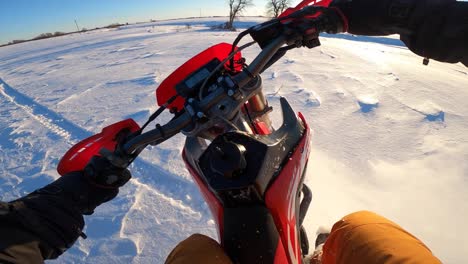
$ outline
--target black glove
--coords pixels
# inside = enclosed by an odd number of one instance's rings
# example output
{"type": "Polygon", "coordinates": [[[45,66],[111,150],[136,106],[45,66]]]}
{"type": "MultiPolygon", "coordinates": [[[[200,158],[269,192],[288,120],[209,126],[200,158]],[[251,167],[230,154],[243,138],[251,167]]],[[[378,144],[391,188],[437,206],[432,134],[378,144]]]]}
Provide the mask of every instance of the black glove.
{"type": "Polygon", "coordinates": [[[344,13],[338,8],[334,7],[330,7],[322,11],[322,14],[316,19],[319,23],[319,31],[323,32],[324,31],[328,33],[333,34],[339,33],[347,31],[349,26],[348,21],[344,13]]]}
{"type": "Polygon", "coordinates": [[[75,172],[65,175],[48,185],[34,192],[27,197],[36,195],[45,196],[59,196],[69,200],[69,204],[75,206],[81,214],[89,215],[93,213],[95,208],[101,204],[111,200],[118,194],[118,188],[124,185],[131,177],[130,172],[124,168],[119,168],[111,164],[106,158],[94,156],[85,168],[84,172],[75,172]]]}
{"type": "Polygon", "coordinates": [[[299,19],[295,19],[296,26],[296,30],[301,33],[302,37],[301,42],[298,46],[302,46],[310,48],[313,48],[320,45],[319,38],[319,32],[325,32],[333,34],[344,32],[347,30],[347,20],[343,13],[337,8],[328,8],[321,11],[320,10],[321,14],[317,17],[312,19],[306,17],[299,19]]]}
{"type": "Polygon", "coordinates": [[[130,180],[131,174],[128,169],[115,166],[106,158],[98,156],[94,156],[87,165],[84,170],[84,174],[86,178],[90,181],[90,183],[98,187],[108,189],[112,189],[120,187],[130,180]]]}
{"type": "MultiPolygon", "coordinates": [[[[379,36],[393,34],[410,34],[418,32],[423,25],[428,21],[443,20],[447,16],[451,16],[452,12],[448,12],[448,7],[457,1],[455,0],[334,0],[329,6],[340,9],[348,21],[349,27],[348,32],[352,34],[372,36],[372,35],[379,36]]],[[[436,33],[437,28],[433,28],[433,33],[436,33]]]]}
{"type": "Polygon", "coordinates": [[[72,245],[79,236],[86,237],[82,232],[84,225],[83,215],[91,215],[96,207],[114,198],[118,193],[118,188],[126,183],[132,177],[127,169],[114,166],[105,158],[94,156],[86,167],[85,172],[79,171],[66,174],[50,184],[6,205],[0,204],[1,213],[0,220],[14,222],[16,226],[20,225],[23,229],[28,230],[40,238],[41,253],[44,259],[56,258],[72,245]]]}
{"type": "Polygon", "coordinates": [[[413,52],[421,56],[431,58],[439,61],[453,63],[461,62],[468,66],[468,2],[458,2],[450,0],[440,1],[429,1],[432,5],[424,5],[418,4],[415,8],[411,17],[408,23],[409,33],[401,33],[400,38],[408,47],[413,52]]]}
{"type": "Polygon", "coordinates": [[[10,212],[10,217],[27,230],[31,231],[40,238],[41,250],[44,259],[55,258],[71,247],[79,236],[85,237],[82,232],[84,225],[83,215],[88,215],[92,214],[97,206],[114,198],[118,193],[118,188],[108,189],[100,188],[90,183],[84,176],[82,172],[75,172],[64,175],[46,186],[31,193],[24,197],[9,203],[10,212]]]}
{"type": "Polygon", "coordinates": [[[424,0],[334,0],[330,5],[330,7],[338,8],[348,20],[348,32],[352,34],[373,36],[374,35],[386,35],[400,33],[398,32],[405,29],[410,14],[415,1],[426,1],[424,0]]]}
{"type": "Polygon", "coordinates": [[[348,32],[357,35],[379,35],[400,34],[401,40],[407,45],[410,50],[419,55],[445,62],[462,62],[468,65],[468,52],[466,48],[468,44],[468,3],[454,0],[334,0],[329,6],[340,9],[348,21],[348,32]]]}

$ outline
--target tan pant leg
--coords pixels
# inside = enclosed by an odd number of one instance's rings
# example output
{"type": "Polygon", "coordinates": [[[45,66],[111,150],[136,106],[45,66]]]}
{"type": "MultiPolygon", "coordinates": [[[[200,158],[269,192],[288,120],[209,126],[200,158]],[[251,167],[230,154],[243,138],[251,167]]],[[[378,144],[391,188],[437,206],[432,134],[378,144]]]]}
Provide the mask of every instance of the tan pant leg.
{"type": "Polygon", "coordinates": [[[206,236],[199,234],[194,234],[185,240],[179,243],[171,252],[166,260],[165,264],[189,264],[193,263],[214,264],[233,264],[229,258],[225,253],[222,247],[214,240],[206,236]]]}
{"type": "Polygon", "coordinates": [[[334,225],[330,234],[323,247],[322,264],[381,264],[407,263],[418,264],[437,264],[441,263],[421,241],[396,224],[383,217],[371,212],[365,211],[361,211],[348,215],[334,225]]]}

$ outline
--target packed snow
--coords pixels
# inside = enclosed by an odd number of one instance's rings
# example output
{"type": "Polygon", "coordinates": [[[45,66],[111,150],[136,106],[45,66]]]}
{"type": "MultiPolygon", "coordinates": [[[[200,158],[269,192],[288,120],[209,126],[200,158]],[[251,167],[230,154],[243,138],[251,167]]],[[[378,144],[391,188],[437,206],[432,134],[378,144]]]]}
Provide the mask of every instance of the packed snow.
{"type": "MultiPolygon", "coordinates": [[[[444,263],[467,263],[468,239],[468,162],[468,69],[460,64],[446,64],[433,61],[427,66],[422,65],[422,58],[413,54],[395,37],[361,37],[349,35],[324,35],[318,48],[293,50],[263,74],[265,95],[276,110],[272,115],[276,125],[280,123],[279,98],[285,96],[296,110],[304,114],[312,130],[312,148],[306,181],[313,191],[314,198],[306,220],[306,227],[312,240],[317,229],[330,227],[343,216],[357,210],[374,211],[398,223],[426,243],[444,263]]],[[[211,26],[225,22],[225,17],[187,20],[175,20],[125,26],[118,29],[100,30],[14,45],[0,48],[0,200],[7,201],[24,195],[58,178],[56,167],[62,155],[76,142],[99,131],[105,126],[130,117],[142,124],[156,108],[154,90],[168,75],[184,62],[209,46],[222,42],[232,42],[238,33],[212,30],[211,26]]],[[[131,167],[133,178],[121,191],[117,198],[97,209],[95,214],[86,218],[88,240],[79,239],[75,246],[53,263],[161,263],[177,243],[193,233],[202,233],[216,238],[215,224],[205,203],[184,167],[180,154],[184,137],[180,135],[156,147],[149,147],[131,167]]],[[[243,18],[236,25],[241,29],[259,23],[264,18],[243,18]]],[[[244,52],[246,59],[252,58],[260,50],[255,47],[244,52]]],[[[161,120],[166,121],[171,117],[167,113],[161,120]]]]}

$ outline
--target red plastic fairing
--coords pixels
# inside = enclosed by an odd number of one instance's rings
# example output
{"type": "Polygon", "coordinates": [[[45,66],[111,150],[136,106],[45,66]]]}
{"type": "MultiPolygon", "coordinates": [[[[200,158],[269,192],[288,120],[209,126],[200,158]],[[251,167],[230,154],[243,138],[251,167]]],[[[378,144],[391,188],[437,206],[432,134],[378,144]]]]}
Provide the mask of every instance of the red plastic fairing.
{"type": "Polygon", "coordinates": [[[182,156],[187,167],[190,173],[197,184],[205,200],[209,206],[212,214],[215,219],[217,227],[218,233],[220,240],[223,236],[224,229],[223,231],[224,210],[220,202],[216,197],[207,187],[196,170],[193,168],[187,160],[185,150],[183,150],[182,156]]]}
{"type": "Polygon", "coordinates": [[[71,172],[84,170],[84,168],[92,157],[98,155],[101,148],[105,148],[112,151],[114,150],[117,143],[116,138],[117,134],[124,129],[128,129],[132,132],[135,132],[140,129],[139,125],[132,119],[127,119],[103,128],[101,133],[92,136],[83,140],[75,145],[67,151],[60,161],[57,168],[58,173],[63,176],[64,175],[71,172]]]}
{"type": "MultiPolygon", "coordinates": [[[[216,58],[222,61],[227,58],[232,49],[232,45],[227,43],[221,43],[211,47],[200,53],[186,62],[164,80],[156,90],[156,96],[158,105],[160,106],[164,104],[172,97],[176,94],[176,85],[186,79],[189,75],[216,58]]],[[[176,108],[179,112],[183,107],[184,99],[179,97],[167,107],[170,109],[176,108]]],[[[242,64],[235,63],[234,68],[237,72],[242,69],[242,64]]],[[[235,62],[239,61],[241,58],[241,52],[238,52],[234,57],[235,62]]],[[[228,61],[225,65],[226,69],[228,69],[229,63],[228,61]]]]}
{"type": "Polygon", "coordinates": [[[309,144],[310,133],[309,128],[302,114],[298,114],[305,126],[305,134],[292,155],[275,181],[267,191],[266,196],[266,204],[273,216],[276,226],[278,227],[284,248],[289,260],[288,263],[293,264],[300,264],[302,260],[299,238],[299,230],[297,229],[296,212],[296,200],[298,189],[309,155],[309,144]]]}
{"type": "Polygon", "coordinates": [[[275,259],[274,264],[284,264],[288,262],[288,259],[285,251],[285,247],[284,247],[282,242],[280,238],[277,245],[277,247],[275,255],[275,259]]]}
{"type": "Polygon", "coordinates": [[[332,0],[304,0],[295,7],[286,9],[279,17],[280,18],[287,16],[294,12],[299,10],[311,4],[317,6],[319,6],[328,7],[332,0]]]}

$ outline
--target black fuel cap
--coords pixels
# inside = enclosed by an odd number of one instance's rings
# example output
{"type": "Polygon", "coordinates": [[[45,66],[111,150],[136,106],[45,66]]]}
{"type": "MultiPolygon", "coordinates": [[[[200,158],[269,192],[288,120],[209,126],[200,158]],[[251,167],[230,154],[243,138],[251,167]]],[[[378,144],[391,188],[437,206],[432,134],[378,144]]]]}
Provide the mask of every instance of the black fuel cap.
{"type": "Polygon", "coordinates": [[[215,172],[222,175],[226,178],[232,179],[238,177],[242,172],[246,168],[247,164],[245,157],[246,148],[242,145],[231,142],[224,139],[223,141],[218,143],[213,149],[212,157],[211,162],[211,169],[215,172]]]}

